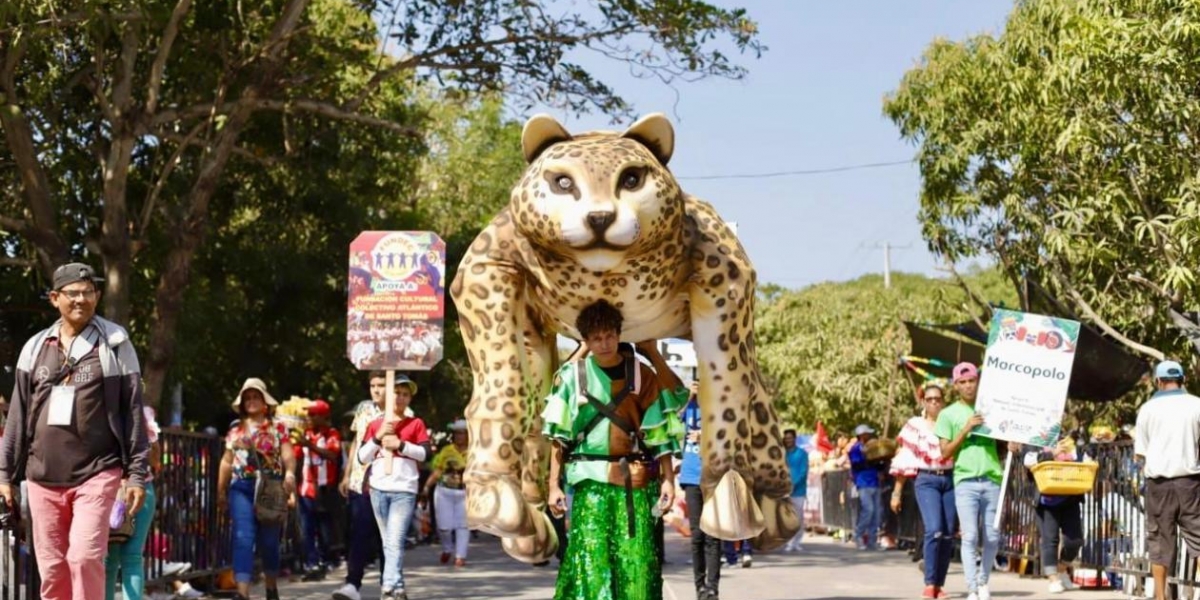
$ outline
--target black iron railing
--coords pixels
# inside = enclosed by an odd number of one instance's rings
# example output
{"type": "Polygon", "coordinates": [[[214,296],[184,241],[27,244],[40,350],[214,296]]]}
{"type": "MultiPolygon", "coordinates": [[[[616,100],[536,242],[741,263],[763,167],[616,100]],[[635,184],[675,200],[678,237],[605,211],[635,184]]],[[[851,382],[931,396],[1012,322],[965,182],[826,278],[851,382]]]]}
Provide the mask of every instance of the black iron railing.
{"type": "MultiPolygon", "coordinates": [[[[1082,451],[1098,463],[1096,481],[1092,492],[1084,496],[1082,503],[1084,543],[1079,560],[1080,567],[1097,571],[1097,584],[1121,588],[1130,594],[1142,592],[1145,580],[1151,573],[1146,541],[1146,520],[1143,496],[1146,484],[1134,459],[1132,442],[1126,442],[1089,444],[1082,447],[1082,451]]],[[[1041,574],[1040,537],[1035,511],[1037,490],[1033,477],[1015,456],[1003,509],[1001,553],[1022,565],[1021,573],[1041,574]]],[[[853,497],[851,474],[844,470],[832,470],[810,478],[811,496],[820,498],[817,522],[811,524],[826,528],[852,532],[858,504],[853,497]]],[[[912,543],[919,548],[922,529],[912,484],[904,486],[901,513],[896,517],[895,534],[900,539],[912,543]]],[[[1169,571],[1169,583],[1186,586],[1197,586],[1196,562],[1189,559],[1181,537],[1176,562],[1169,571]]],[[[890,486],[884,485],[881,501],[886,510],[890,486]]]]}
{"type": "MultiPolygon", "coordinates": [[[[147,586],[167,584],[166,568],[173,563],[190,563],[191,569],[181,575],[169,575],[189,579],[208,579],[207,589],[212,589],[217,574],[231,565],[231,540],[228,517],[218,513],[216,492],[220,461],[224,452],[224,440],[212,436],[177,430],[164,430],[159,437],[162,450],[162,468],[155,480],[156,506],[155,517],[146,543],[145,556],[147,586]]],[[[40,583],[33,554],[27,514],[14,529],[0,528],[0,600],[16,600],[38,597],[40,583]]],[[[294,548],[299,548],[296,510],[289,518],[281,548],[285,566],[294,566],[294,548]]]]}

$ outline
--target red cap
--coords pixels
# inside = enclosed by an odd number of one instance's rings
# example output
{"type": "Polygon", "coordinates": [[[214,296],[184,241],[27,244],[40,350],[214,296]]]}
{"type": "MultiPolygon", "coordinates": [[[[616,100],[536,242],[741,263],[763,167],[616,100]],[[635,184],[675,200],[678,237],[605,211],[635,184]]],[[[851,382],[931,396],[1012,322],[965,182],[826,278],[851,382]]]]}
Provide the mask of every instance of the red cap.
{"type": "Polygon", "coordinates": [[[317,399],[308,409],[308,414],[311,416],[328,416],[331,411],[330,405],[323,400],[317,399]]]}

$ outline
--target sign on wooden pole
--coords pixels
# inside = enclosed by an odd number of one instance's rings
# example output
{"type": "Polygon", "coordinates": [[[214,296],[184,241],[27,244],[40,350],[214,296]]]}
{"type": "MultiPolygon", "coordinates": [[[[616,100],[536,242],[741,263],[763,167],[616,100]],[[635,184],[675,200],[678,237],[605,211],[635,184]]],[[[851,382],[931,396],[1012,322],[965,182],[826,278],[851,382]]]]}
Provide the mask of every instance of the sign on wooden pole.
{"type": "MultiPolygon", "coordinates": [[[[445,243],[433,232],[395,231],[364,231],[350,243],[347,312],[347,357],[359,370],[386,370],[386,383],[384,423],[390,422],[395,412],[395,370],[429,370],[441,360],[443,353],[445,292],[445,243]]],[[[393,464],[391,460],[385,462],[385,473],[391,474],[393,464]]]]}

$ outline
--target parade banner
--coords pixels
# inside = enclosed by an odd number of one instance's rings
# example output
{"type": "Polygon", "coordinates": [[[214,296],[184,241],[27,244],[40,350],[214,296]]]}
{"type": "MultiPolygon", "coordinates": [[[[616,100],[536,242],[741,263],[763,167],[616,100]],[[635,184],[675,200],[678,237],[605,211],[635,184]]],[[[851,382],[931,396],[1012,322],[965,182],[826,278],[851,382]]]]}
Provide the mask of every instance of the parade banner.
{"type": "Polygon", "coordinates": [[[442,359],[445,303],[445,244],[436,234],[428,232],[392,231],[368,231],[362,233],[350,244],[347,317],[347,357],[360,370],[429,370],[442,359]]]}
{"type": "Polygon", "coordinates": [[[988,342],[980,376],[976,409],[986,420],[974,433],[998,439],[1045,447],[1054,446],[1061,434],[1061,423],[1081,326],[1075,321],[1029,313],[997,309],[991,321],[988,342]]]}

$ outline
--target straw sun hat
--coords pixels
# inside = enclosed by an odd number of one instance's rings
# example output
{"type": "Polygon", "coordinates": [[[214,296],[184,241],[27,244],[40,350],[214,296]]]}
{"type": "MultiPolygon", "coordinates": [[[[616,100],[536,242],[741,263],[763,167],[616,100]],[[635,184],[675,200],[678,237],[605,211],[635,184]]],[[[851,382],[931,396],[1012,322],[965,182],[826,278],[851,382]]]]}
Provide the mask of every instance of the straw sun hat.
{"type": "Polygon", "coordinates": [[[245,380],[236,398],[232,403],[232,408],[236,411],[240,411],[242,400],[246,391],[251,389],[258,390],[262,395],[266,403],[270,407],[275,407],[279,404],[268,391],[265,384],[261,379],[252,377],[245,380]]]}

